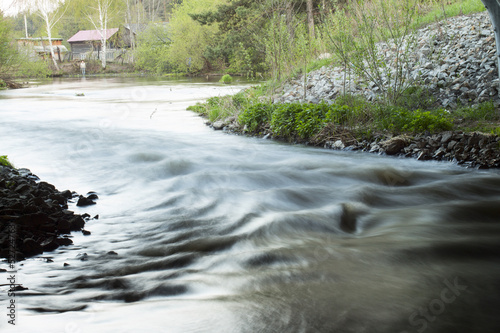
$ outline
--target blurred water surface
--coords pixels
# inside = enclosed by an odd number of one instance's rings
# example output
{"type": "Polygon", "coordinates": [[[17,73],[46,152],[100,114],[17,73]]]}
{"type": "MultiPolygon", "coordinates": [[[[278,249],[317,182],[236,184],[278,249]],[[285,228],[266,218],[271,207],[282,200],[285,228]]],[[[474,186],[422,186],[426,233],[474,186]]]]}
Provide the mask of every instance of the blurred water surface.
{"type": "MultiPolygon", "coordinates": [[[[468,170],[449,163],[421,162],[362,153],[329,151],[216,132],[204,125],[204,120],[185,108],[208,97],[234,93],[249,84],[245,82],[230,86],[190,79],[179,80],[124,78],[93,79],[62,79],[25,89],[0,92],[0,153],[7,154],[17,167],[26,167],[61,190],[70,189],[84,194],[94,190],[100,197],[96,206],[70,209],[101,217],[86,224],[92,235],[73,234],[74,245],[43,254],[54,262],[34,258],[17,265],[19,282],[30,289],[17,294],[18,316],[15,328],[2,315],[0,329],[22,332],[232,332],[236,333],[307,332],[498,332],[500,327],[500,172],[468,170]]],[[[0,304],[8,304],[6,286],[1,287],[0,304]]]]}

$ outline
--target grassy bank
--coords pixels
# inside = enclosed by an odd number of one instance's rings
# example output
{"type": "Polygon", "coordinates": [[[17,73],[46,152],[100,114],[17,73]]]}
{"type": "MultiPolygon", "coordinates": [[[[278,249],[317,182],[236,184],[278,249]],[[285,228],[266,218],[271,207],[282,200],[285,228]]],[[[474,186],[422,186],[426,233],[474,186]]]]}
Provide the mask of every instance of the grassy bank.
{"type": "Polygon", "coordinates": [[[415,88],[410,89],[394,104],[368,102],[360,96],[346,96],[338,99],[332,104],[323,103],[317,104],[296,103],[292,104],[274,104],[265,101],[264,94],[267,87],[263,86],[253,87],[232,96],[212,97],[205,103],[188,108],[206,117],[212,122],[227,119],[235,119],[240,132],[252,135],[271,135],[275,138],[290,142],[306,142],[319,145],[337,136],[347,133],[357,140],[369,139],[377,135],[397,135],[402,134],[415,135],[421,133],[435,133],[446,131],[481,132],[491,134],[500,135],[500,115],[493,101],[485,102],[475,106],[460,106],[453,110],[436,107],[436,101],[427,91],[415,88]]]}

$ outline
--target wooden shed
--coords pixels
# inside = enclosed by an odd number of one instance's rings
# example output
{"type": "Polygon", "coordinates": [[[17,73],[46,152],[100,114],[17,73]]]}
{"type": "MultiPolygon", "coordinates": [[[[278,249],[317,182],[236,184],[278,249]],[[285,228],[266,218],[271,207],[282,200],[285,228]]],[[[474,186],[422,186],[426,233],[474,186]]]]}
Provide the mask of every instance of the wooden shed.
{"type": "MultiPolygon", "coordinates": [[[[71,46],[71,50],[73,55],[73,59],[85,59],[89,57],[89,56],[93,57],[100,58],[100,52],[102,47],[101,42],[101,30],[82,30],[67,40],[71,46]]],[[[117,33],[119,30],[118,28],[106,29],[106,41],[108,50],[112,53],[112,51],[118,47],[117,43],[118,43],[117,33]]],[[[107,54],[108,59],[111,56],[107,54]]]]}
{"type": "MultiPolygon", "coordinates": [[[[18,49],[23,51],[31,58],[36,60],[38,56],[44,59],[50,59],[51,55],[49,41],[48,37],[30,37],[28,38],[18,38],[17,41],[18,49]]],[[[63,38],[51,38],[52,47],[57,60],[61,62],[64,58],[68,51],[66,47],[62,44],[63,38]]]]}

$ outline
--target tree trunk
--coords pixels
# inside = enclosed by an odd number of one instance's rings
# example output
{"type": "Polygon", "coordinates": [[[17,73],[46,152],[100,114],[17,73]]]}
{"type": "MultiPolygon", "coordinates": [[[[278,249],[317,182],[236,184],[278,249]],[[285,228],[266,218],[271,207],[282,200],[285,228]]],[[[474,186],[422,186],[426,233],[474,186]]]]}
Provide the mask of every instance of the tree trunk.
{"type": "Polygon", "coordinates": [[[313,4],[312,0],[307,0],[307,16],[309,32],[311,38],[314,38],[315,36],[314,18],[313,15],[313,4]]]}
{"type": "Polygon", "coordinates": [[[104,25],[102,43],[102,59],[101,57],[102,67],[104,69],[106,69],[106,60],[107,42],[107,23],[105,19],[104,25]]]}
{"type": "Polygon", "coordinates": [[[27,38],[29,37],[28,34],[27,19],[26,12],[24,15],[25,32],[25,37],[27,38]]]}
{"type": "MultiPolygon", "coordinates": [[[[46,16],[45,19],[46,26],[46,30],[48,37],[49,44],[51,56],[55,67],[58,72],[60,70],[58,65],[57,62],[53,48],[52,43],[51,32],[51,28],[48,16],[46,16]]],[[[42,44],[43,46],[43,41],[42,44]]]]}
{"type": "Polygon", "coordinates": [[[135,48],[135,40],[134,35],[132,29],[132,24],[131,11],[130,7],[129,0],[126,1],[127,6],[127,10],[126,21],[128,21],[129,28],[130,47],[131,47],[133,51],[135,48]]]}
{"type": "MultiPolygon", "coordinates": [[[[495,35],[496,44],[497,52],[497,66],[500,78],[500,41],[500,4],[498,0],[482,0],[483,3],[488,11],[494,29],[495,35]]],[[[500,86],[496,86],[498,91],[500,97],[500,86]]]]}

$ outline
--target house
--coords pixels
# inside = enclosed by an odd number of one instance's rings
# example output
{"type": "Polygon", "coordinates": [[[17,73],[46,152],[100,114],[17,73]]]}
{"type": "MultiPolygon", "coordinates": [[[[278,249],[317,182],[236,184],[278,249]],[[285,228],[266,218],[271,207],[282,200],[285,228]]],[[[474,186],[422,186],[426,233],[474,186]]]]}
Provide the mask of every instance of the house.
{"type": "MultiPolygon", "coordinates": [[[[102,48],[101,41],[101,30],[83,30],[75,34],[75,35],[68,39],[68,42],[71,46],[72,55],[73,59],[85,59],[91,57],[99,59],[101,55],[100,54],[102,48]]],[[[106,45],[108,49],[106,56],[107,59],[114,60],[113,53],[119,47],[118,28],[106,29],[106,45]]]]}
{"type": "MultiPolygon", "coordinates": [[[[48,37],[40,37],[34,38],[31,37],[27,38],[18,38],[17,41],[18,49],[24,51],[30,58],[34,60],[40,57],[43,59],[51,59],[51,51],[48,37]]],[[[65,57],[68,52],[67,48],[62,44],[63,38],[51,38],[52,46],[56,58],[59,62],[63,61],[65,57]]]]}
{"type": "Polygon", "coordinates": [[[122,40],[126,47],[132,47],[132,45],[135,45],[135,42],[138,34],[146,30],[147,26],[148,25],[140,24],[126,24],[121,27],[119,32],[121,40],[122,40]]]}

